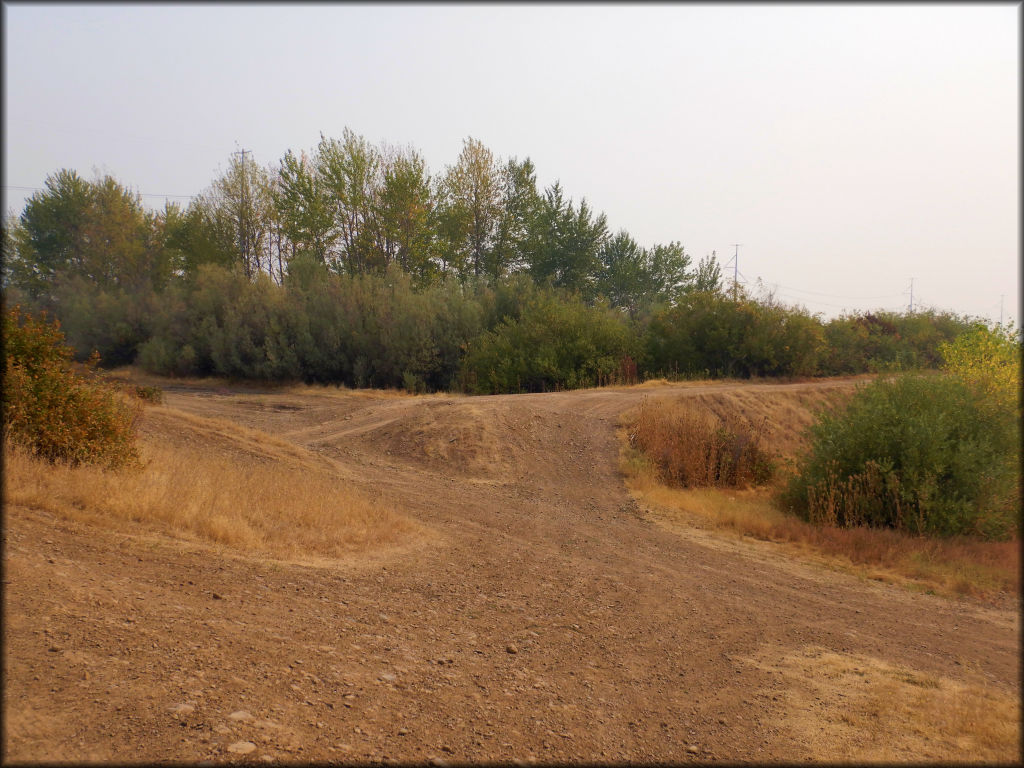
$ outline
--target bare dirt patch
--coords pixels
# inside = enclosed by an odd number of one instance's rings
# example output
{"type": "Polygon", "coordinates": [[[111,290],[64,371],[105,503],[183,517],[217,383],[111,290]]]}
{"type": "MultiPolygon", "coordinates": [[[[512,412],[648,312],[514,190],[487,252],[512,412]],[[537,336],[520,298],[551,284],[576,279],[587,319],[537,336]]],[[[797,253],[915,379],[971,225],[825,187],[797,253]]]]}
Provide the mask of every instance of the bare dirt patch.
{"type": "MultiPolygon", "coordinates": [[[[805,683],[785,672],[811,646],[845,661],[866,659],[947,685],[975,686],[994,701],[1020,696],[1018,612],[911,592],[791,560],[741,540],[727,546],[670,532],[641,515],[618,474],[617,420],[642,397],[846,386],[841,383],[769,385],[719,384],[610,389],[505,397],[391,397],[328,391],[281,392],[165,386],[166,407],[215,421],[205,439],[216,441],[236,428],[269,463],[296,453],[294,484],[302,484],[306,472],[332,472],[354,491],[389,503],[432,534],[400,546],[313,563],[292,563],[140,529],[107,527],[36,507],[4,504],[4,760],[288,761],[437,760],[649,761],[834,759],[831,742],[811,739],[796,715],[805,683]]],[[[954,760],[961,748],[935,730],[936,756],[954,760]]]]}

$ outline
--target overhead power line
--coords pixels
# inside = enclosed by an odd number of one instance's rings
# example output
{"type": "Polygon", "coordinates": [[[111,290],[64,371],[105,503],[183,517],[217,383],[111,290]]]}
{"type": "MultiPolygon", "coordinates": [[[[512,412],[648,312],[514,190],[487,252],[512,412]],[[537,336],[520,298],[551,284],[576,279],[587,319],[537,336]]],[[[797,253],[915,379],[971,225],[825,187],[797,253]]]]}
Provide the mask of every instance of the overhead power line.
{"type": "MultiPolygon", "coordinates": [[[[138,195],[144,197],[171,198],[192,199],[198,196],[196,195],[169,194],[153,193],[143,193],[139,192],[138,195]]],[[[44,188],[26,186],[12,185],[3,185],[3,189],[8,190],[31,191],[45,191],[44,188]]]]}
{"type": "Polygon", "coordinates": [[[811,299],[790,294],[784,291],[780,291],[779,295],[791,300],[805,304],[812,304],[818,306],[824,306],[839,309],[849,310],[857,308],[846,305],[842,305],[824,301],[817,299],[811,299]]]}
{"type": "Polygon", "coordinates": [[[806,290],[774,283],[774,285],[787,290],[832,298],[856,300],[872,300],[879,299],[894,298],[905,294],[905,292],[871,296],[851,296],[806,290]]]}

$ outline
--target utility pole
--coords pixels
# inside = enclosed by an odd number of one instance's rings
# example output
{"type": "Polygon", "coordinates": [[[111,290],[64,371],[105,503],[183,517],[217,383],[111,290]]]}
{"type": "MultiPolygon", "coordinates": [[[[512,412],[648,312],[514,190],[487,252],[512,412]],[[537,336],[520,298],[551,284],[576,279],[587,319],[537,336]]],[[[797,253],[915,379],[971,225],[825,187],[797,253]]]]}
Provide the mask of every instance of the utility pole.
{"type": "Polygon", "coordinates": [[[239,235],[241,256],[244,269],[247,275],[251,277],[249,260],[248,259],[248,248],[246,227],[247,199],[248,197],[247,192],[248,182],[246,170],[245,159],[246,154],[252,154],[252,152],[244,149],[231,154],[241,156],[241,187],[240,191],[241,195],[241,204],[239,212],[239,235]]]}
{"type": "Polygon", "coordinates": [[[914,302],[913,297],[913,285],[914,279],[912,276],[910,279],[910,298],[909,313],[913,314],[913,306],[914,302]]]}
{"type": "Polygon", "coordinates": [[[734,302],[737,301],[738,289],[738,248],[743,244],[733,244],[735,248],[733,263],[734,263],[734,302]]]}

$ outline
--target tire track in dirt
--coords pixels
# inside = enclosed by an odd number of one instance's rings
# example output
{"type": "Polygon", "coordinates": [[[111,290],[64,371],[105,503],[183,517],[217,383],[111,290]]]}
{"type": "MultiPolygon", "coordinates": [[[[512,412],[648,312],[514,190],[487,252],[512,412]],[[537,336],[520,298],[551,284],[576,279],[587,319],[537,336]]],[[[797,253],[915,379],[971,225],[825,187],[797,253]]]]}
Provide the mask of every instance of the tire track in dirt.
{"type": "Polygon", "coordinates": [[[327,567],[263,562],[151,537],[130,537],[67,523],[30,510],[7,510],[5,551],[6,759],[145,759],[186,761],[247,759],[227,747],[251,742],[250,759],[546,760],[802,760],[815,752],[805,737],[783,726],[785,679],[754,657],[778,656],[809,646],[869,656],[952,679],[976,680],[1015,696],[1019,693],[1017,614],[916,593],[785,560],[773,553],[670,533],[639,514],[618,476],[616,417],[641,399],[744,388],[778,392],[827,384],[709,385],[486,397],[360,398],[326,394],[167,394],[168,404],[199,415],[231,419],[315,451],[366,492],[378,493],[439,532],[439,541],[327,567]]]}

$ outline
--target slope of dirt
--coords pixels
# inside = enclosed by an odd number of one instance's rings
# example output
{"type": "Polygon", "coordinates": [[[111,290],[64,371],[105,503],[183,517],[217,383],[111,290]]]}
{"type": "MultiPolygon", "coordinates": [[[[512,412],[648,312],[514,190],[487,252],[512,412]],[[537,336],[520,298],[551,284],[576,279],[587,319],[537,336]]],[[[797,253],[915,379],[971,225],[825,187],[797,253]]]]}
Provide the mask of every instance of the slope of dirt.
{"type": "MultiPolygon", "coordinates": [[[[314,391],[283,393],[184,388],[166,393],[167,405],[199,416],[222,418],[313,452],[361,490],[382,494],[437,534],[419,545],[314,567],[242,557],[157,536],[132,536],[76,524],[27,508],[5,508],[4,760],[11,761],[325,761],[330,760],[547,761],[825,760],[832,756],[826,713],[843,707],[844,691],[794,683],[795,658],[812,680],[815,659],[853,659],[941,686],[974,686],[1003,701],[1020,696],[1018,612],[924,595],[785,560],[763,547],[720,546],[708,537],[680,537],[638,515],[618,473],[617,416],[647,396],[808,392],[852,385],[843,381],[762,386],[727,384],[485,397],[383,397],[314,391]],[[810,708],[794,721],[792,707],[810,708]]],[[[889,758],[984,759],[988,753],[968,737],[941,743],[926,736],[893,745],[889,758]]]]}

